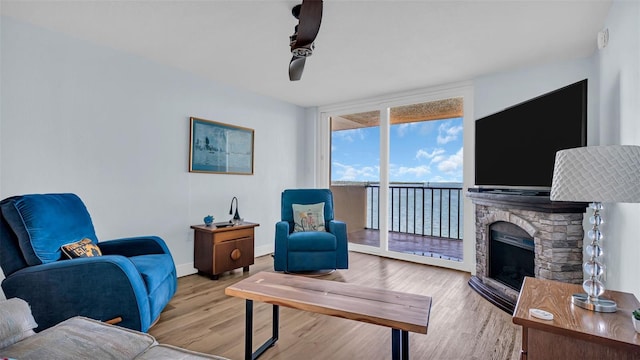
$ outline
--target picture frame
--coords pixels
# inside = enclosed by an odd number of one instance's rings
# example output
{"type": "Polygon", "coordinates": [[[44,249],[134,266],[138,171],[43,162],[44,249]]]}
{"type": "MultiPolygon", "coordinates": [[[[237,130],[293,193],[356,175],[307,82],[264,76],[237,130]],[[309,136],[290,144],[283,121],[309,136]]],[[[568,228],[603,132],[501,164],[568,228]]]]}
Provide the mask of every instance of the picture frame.
{"type": "Polygon", "coordinates": [[[189,172],[229,174],[252,175],[254,166],[254,129],[242,127],[194,117],[190,117],[190,131],[189,172]]]}

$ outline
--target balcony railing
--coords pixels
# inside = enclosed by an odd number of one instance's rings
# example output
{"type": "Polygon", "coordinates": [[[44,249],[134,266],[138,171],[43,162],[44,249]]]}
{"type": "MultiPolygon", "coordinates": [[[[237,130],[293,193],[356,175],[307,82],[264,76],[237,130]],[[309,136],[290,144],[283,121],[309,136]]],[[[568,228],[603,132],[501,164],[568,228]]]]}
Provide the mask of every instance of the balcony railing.
{"type": "MultiPolygon", "coordinates": [[[[389,230],[394,232],[455,239],[463,239],[462,229],[463,219],[461,191],[463,187],[433,187],[421,184],[392,184],[389,189],[389,202],[390,206],[389,217],[389,230]]],[[[379,184],[365,184],[367,201],[366,229],[379,230],[379,201],[380,189],[379,184]]]]}

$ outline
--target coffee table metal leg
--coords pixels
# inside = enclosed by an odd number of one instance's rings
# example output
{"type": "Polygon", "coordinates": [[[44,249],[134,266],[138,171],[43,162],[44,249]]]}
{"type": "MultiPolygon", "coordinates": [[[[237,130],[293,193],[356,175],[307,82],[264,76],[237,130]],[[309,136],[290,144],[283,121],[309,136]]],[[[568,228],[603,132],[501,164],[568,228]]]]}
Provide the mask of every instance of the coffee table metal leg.
{"type": "Polygon", "coordinates": [[[409,350],[408,335],[408,331],[396,329],[392,329],[392,360],[409,360],[409,350]]]}
{"type": "Polygon", "coordinates": [[[263,354],[266,350],[277,342],[279,334],[279,305],[273,305],[272,316],[273,316],[272,325],[272,337],[269,339],[254,352],[252,352],[253,318],[253,300],[246,299],[246,312],[245,335],[245,360],[254,360],[263,354]]]}
{"type": "Polygon", "coordinates": [[[279,335],[279,306],[277,305],[273,305],[272,314],[272,338],[274,344],[278,339],[279,335]]]}
{"type": "Polygon", "coordinates": [[[409,334],[407,330],[403,330],[401,334],[402,340],[402,344],[401,348],[402,352],[402,357],[400,357],[404,360],[409,360],[409,343],[408,338],[409,334]]]}
{"type": "Polygon", "coordinates": [[[246,306],[245,337],[245,360],[252,360],[252,344],[253,312],[253,300],[246,300],[246,306]]]}

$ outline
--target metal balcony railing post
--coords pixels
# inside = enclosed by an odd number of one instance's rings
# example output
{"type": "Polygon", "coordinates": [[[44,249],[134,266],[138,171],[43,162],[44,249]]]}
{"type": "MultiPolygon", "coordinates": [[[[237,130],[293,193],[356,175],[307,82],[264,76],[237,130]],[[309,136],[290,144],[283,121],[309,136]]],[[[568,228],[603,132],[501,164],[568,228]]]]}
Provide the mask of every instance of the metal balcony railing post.
{"type": "Polygon", "coordinates": [[[416,233],[416,195],[416,191],[414,187],[413,190],[413,229],[412,233],[416,233]]]}
{"type": "Polygon", "coordinates": [[[448,206],[447,213],[448,211],[447,222],[447,237],[451,238],[452,237],[451,234],[451,189],[448,189],[448,206]]]}
{"type": "Polygon", "coordinates": [[[424,188],[422,188],[421,191],[422,212],[422,216],[421,233],[424,237],[425,229],[425,195],[424,188]]]}
{"type": "MultiPolygon", "coordinates": [[[[408,204],[409,206],[409,200],[408,196],[409,194],[409,190],[408,188],[404,188],[406,197],[405,206],[405,232],[408,233],[409,231],[408,227],[409,209],[408,204]]],[[[400,229],[401,231],[401,226],[400,229]]]]}
{"type": "Polygon", "coordinates": [[[430,229],[431,227],[430,235],[433,236],[434,224],[434,194],[435,190],[433,189],[431,189],[431,214],[430,229]]]}
{"type": "Polygon", "coordinates": [[[442,237],[442,196],[443,192],[442,189],[439,189],[439,227],[438,225],[439,231],[439,237],[442,237]]]}

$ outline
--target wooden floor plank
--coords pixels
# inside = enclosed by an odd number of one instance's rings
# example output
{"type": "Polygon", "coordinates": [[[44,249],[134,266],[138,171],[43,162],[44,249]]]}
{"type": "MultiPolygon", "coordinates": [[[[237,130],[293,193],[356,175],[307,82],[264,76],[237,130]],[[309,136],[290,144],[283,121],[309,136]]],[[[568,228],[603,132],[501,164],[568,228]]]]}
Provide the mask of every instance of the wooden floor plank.
{"type": "MultiPolygon", "coordinates": [[[[410,353],[412,359],[477,359],[514,360],[519,359],[521,328],[511,322],[511,316],[486,301],[468,286],[469,273],[358,253],[350,252],[350,268],[320,278],[428,296],[433,298],[427,335],[410,333],[410,353]]],[[[223,274],[217,282],[199,274],[179,278],[177,293],[162,314],[160,320],[149,332],[160,342],[235,359],[242,359],[244,355],[244,320],[245,300],[224,295],[226,287],[261,271],[273,271],[273,257],[266,256],[258,258],[247,274],[240,269],[223,274]]],[[[280,337],[275,346],[263,354],[261,360],[326,359],[390,359],[391,329],[380,326],[287,308],[280,308],[280,337]]],[[[254,344],[261,344],[271,336],[271,305],[254,302],[254,344]]]]}

